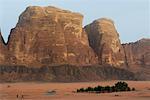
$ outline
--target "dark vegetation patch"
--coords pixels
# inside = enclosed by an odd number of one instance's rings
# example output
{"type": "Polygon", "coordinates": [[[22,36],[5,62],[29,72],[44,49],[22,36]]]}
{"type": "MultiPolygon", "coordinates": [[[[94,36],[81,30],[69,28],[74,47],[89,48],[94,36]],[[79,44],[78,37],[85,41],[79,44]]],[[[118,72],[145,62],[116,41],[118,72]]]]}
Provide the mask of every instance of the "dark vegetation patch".
{"type": "Polygon", "coordinates": [[[116,92],[131,91],[135,91],[135,88],[130,88],[126,82],[118,82],[113,86],[102,86],[90,87],[77,89],[76,92],[79,93],[87,92],[94,93],[109,93],[116,92]]]}

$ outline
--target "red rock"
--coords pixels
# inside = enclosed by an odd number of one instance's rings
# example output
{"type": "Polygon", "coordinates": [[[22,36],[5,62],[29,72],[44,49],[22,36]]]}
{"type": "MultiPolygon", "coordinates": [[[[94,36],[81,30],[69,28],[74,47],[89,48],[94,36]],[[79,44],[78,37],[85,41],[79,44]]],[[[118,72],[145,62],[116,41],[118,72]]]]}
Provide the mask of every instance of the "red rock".
{"type": "Polygon", "coordinates": [[[92,23],[88,25],[83,29],[82,24],[83,17],[81,14],[59,9],[54,7],[42,7],[32,6],[34,7],[29,7],[20,15],[19,20],[15,28],[11,30],[7,45],[5,44],[2,36],[0,32],[0,75],[3,77],[0,77],[0,82],[7,81],[20,81],[24,80],[27,81],[31,80],[56,81],[92,81],[104,79],[131,79],[150,80],[150,39],[143,39],[138,41],[134,43],[124,44],[121,45],[119,37],[119,34],[116,29],[113,21],[109,19],[104,18],[96,20],[92,23]],[[96,65],[100,63],[102,65],[96,65]],[[119,68],[113,68],[117,66],[119,68]],[[119,69],[123,67],[125,69],[119,69]]]}
{"type": "Polygon", "coordinates": [[[29,7],[23,12],[19,18],[19,21],[14,29],[12,29],[10,36],[10,41],[9,39],[8,46],[9,50],[15,59],[15,61],[11,61],[18,65],[37,66],[61,64],[85,65],[90,64],[95,64],[97,61],[94,53],[92,49],[90,48],[86,34],[82,28],[82,21],[83,17],[81,14],[59,9],[54,7],[42,7],[32,6],[34,7],[29,7]]]}
{"type": "Polygon", "coordinates": [[[99,63],[103,65],[104,64],[108,64],[116,66],[120,66],[124,64],[124,52],[121,44],[119,39],[119,35],[116,29],[115,30],[114,22],[112,20],[104,18],[100,19],[94,21],[90,24],[86,26],[85,25],[85,29],[88,34],[90,45],[94,50],[98,56],[99,58],[99,63]]]}
{"type": "Polygon", "coordinates": [[[123,45],[125,52],[126,57],[126,61],[129,66],[150,66],[150,39],[142,39],[138,41],[133,43],[129,43],[123,44],[123,45]]]}
{"type": "Polygon", "coordinates": [[[7,50],[6,52],[6,48],[4,40],[1,34],[1,31],[0,33],[0,64],[5,64],[5,57],[7,50]]]}
{"type": "Polygon", "coordinates": [[[129,43],[123,44],[124,49],[125,53],[125,58],[126,60],[125,59],[127,66],[127,70],[131,71],[135,73],[136,73],[137,77],[141,79],[149,80],[150,78],[150,39],[142,39],[136,42],[129,43]]]}

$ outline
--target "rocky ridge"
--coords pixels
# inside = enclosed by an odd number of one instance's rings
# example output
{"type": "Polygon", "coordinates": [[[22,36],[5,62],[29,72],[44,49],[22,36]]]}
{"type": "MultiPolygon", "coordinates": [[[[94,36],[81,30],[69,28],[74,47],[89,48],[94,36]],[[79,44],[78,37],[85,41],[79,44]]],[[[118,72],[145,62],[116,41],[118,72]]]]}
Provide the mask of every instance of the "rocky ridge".
{"type": "Polygon", "coordinates": [[[150,39],[149,39],[144,38],[136,42],[132,43],[130,43],[122,44],[126,55],[125,54],[127,63],[129,66],[142,66],[140,65],[147,67],[145,66],[150,66],[150,39]]]}
{"type": "Polygon", "coordinates": [[[90,46],[94,49],[95,52],[98,56],[99,60],[99,64],[108,64],[118,66],[120,66],[124,64],[124,54],[122,46],[119,38],[119,34],[116,29],[114,25],[114,22],[112,20],[104,18],[102,18],[94,21],[90,24],[86,26],[85,25],[85,29],[88,35],[89,39],[90,46]]]}
{"type": "Polygon", "coordinates": [[[0,66],[1,82],[6,81],[28,81],[26,80],[43,81],[93,81],[109,79],[118,79],[141,80],[150,80],[150,39],[142,39],[134,43],[121,44],[118,33],[112,20],[106,18],[102,18],[94,21],[90,24],[82,28],[83,15],[69,11],[49,6],[47,7],[30,6],[20,15],[19,20],[15,28],[12,29],[7,43],[8,44],[4,43],[3,37],[0,32],[0,66]],[[64,77],[60,77],[64,75],[64,77]]]}
{"type": "Polygon", "coordinates": [[[1,33],[1,30],[0,32],[0,64],[5,62],[5,61],[6,51],[7,53],[5,43],[1,33]]]}
{"type": "Polygon", "coordinates": [[[83,17],[81,14],[75,13],[69,11],[63,10],[53,7],[42,7],[32,6],[34,7],[29,7],[22,13],[16,26],[11,32],[10,35],[10,39],[8,43],[8,45],[9,51],[13,54],[14,61],[11,61],[13,64],[18,65],[35,66],[40,67],[46,65],[66,64],[79,65],[84,65],[93,64],[97,63],[96,56],[93,51],[90,47],[89,45],[87,36],[85,32],[82,28],[82,21],[83,17]]]}
{"type": "Polygon", "coordinates": [[[138,76],[139,77],[143,79],[150,80],[150,39],[144,39],[146,38],[142,39],[136,42],[132,43],[130,43],[122,44],[125,52],[125,59],[127,66],[126,64],[127,68],[126,69],[131,71],[137,74],[138,76]]]}

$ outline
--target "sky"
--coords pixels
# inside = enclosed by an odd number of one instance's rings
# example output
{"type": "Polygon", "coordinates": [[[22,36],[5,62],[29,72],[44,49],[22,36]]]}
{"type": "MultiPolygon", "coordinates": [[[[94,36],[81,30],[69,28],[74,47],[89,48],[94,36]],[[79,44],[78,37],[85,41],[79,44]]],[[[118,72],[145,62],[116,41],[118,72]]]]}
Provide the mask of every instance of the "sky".
{"type": "Polygon", "coordinates": [[[29,6],[53,6],[64,9],[69,10],[74,12],[78,12],[84,15],[83,26],[83,27],[88,24],[97,19],[105,17],[108,18],[112,19],[115,23],[116,28],[118,32],[120,35],[121,42],[123,43],[136,41],[142,38],[150,38],[150,0],[0,0],[0,26],[1,32],[6,42],[9,34],[10,34],[10,30],[15,27],[16,23],[18,22],[18,18],[21,13],[29,6]]]}

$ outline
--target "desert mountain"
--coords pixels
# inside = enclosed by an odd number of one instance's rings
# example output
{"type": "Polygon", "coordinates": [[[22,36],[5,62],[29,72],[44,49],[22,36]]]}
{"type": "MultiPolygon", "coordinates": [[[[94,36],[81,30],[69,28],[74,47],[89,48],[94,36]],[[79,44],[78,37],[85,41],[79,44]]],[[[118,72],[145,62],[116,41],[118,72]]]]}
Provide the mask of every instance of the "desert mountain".
{"type": "Polygon", "coordinates": [[[0,77],[0,82],[11,81],[63,81],[67,82],[74,81],[97,81],[110,79],[143,80],[150,80],[150,39],[142,39],[136,42],[132,43],[122,44],[120,43],[119,34],[116,29],[113,21],[106,18],[102,18],[94,21],[90,24],[82,28],[83,15],[69,11],[49,6],[45,7],[32,6],[27,8],[20,16],[16,27],[11,30],[7,44],[5,44],[2,36],[0,32],[0,75],[3,77],[0,77]]]}
{"type": "Polygon", "coordinates": [[[138,77],[142,79],[150,80],[150,39],[142,39],[138,41],[133,43],[122,44],[125,52],[125,61],[127,65],[126,65],[128,70],[133,71],[131,72],[137,73],[138,77]]]}
{"type": "Polygon", "coordinates": [[[94,21],[90,24],[86,26],[85,25],[85,29],[88,35],[89,39],[89,41],[90,45],[98,56],[99,60],[99,64],[104,65],[104,64],[108,64],[116,66],[120,66],[124,64],[124,53],[121,43],[120,44],[119,34],[116,29],[114,25],[114,22],[112,20],[104,18],[100,19],[94,21]]]}
{"type": "Polygon", "coordinates": [[[129,66],[136,66],[134,67],[141,66],[141,67],[144,66],[142,67],[150,66],[150,39],[146,39],[144,38],[136,42],[132,43],[123,44],[123,46],[125,53],[125,57],[126,61],[129,66]]]}
{"type": "Polygon", "coordinates": [[[12,56],[16,59],[15,60],[10,62],[15,62],[14,64],[18,65],[35,66],[40,67],[44,65],[54,65],[63,64],[82,65],[86,65],[93,64],[97,63],[96,56],[91,48],[90,48],[87,36],[83,29],[82,28],[82,21],[83,17],[81,14],[75,13],[69,11],[63,10],[53,7],[42,7],[32,6],[34,7],[29,7],[23,12],[19,18],[19,21],[14,29],[11,31],[9,40],[8,45],[9,51],[14,55],[12,56]]]}

